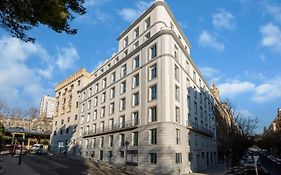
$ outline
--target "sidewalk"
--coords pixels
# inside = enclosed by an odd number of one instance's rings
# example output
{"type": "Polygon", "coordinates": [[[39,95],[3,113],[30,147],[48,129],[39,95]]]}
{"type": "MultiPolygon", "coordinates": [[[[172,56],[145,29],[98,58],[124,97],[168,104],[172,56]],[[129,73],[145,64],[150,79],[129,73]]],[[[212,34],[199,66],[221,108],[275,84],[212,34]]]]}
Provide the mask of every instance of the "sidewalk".
{"type": "Polygon", "coordinates": [[[1,156],[0,165],[1,166],[2,164],[3,168],[2,173],[0,168],[0,175],[12,175],[19,174],[36,175],[40,175],[33,170],[27,165],[23,162],[21,162],[21,165],[18,165],[18,157],[11,157],[10,153],[9,155],[7,155],[1,156]]]}
{"type": "Polygon", "coordinates": [[[224,164],[219,164],[215,167],[211,168],[201,171],[203,172],[197,173],[191,173],[188,175],[224,175],[225,171],[225,167],[224,164]]]}

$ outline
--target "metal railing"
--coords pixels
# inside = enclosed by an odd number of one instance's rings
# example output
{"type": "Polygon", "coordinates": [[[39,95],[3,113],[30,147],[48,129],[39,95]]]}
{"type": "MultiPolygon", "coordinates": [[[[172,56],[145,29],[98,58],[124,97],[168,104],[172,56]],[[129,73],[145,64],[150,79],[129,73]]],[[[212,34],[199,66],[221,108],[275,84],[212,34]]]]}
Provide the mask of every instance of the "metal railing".
{"type": "Polygon", "coordinates": [[[193,121],[190,121],[189,119],[188,124],[188,128],[195,131],[211,137],[215,136],[214,135],[213,131],[203,126],[203,125],[193,121]]]}
{"type": "Polygon", "coordinates": [[[94,130],[89,130],[87,133],[87,131],[83,133],[83,137],[88,137],[98,135],[105,133],[109,133],[114,132],[121,131],[129,129],[137,128],[138,127],[138,123],[137,121],[133,121],[129,120],[131,121],[122,122],[115,124],[114,124],[111,126],[109,125],[105,127],[101,128],[97,128],[94,130]]]}

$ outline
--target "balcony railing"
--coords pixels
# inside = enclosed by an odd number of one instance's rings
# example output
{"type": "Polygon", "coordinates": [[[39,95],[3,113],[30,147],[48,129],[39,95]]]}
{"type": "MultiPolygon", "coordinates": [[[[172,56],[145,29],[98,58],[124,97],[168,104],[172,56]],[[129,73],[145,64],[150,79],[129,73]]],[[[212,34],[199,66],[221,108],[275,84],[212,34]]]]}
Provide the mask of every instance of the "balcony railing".
{"type": "Polygon", "coordinates": [[[189,119],[188,123],[188,127],[189,129],[199,133],[203,134],[207,136],[212,137],[214,136],[214,133],[209,129],[203,126],[203,125],[193,121],[191,121],[189,119]]]}
{"type": "Polygon", "coordinates": [[[96,136],[100,135],[107,134],[111,133],[124,131],[134,129],[138,127],[138,122],[134,121],[125,121],[127,122],[118,123],[111,126],[107,126],[103,128],[96,128],[96,130],[90,130],[83,133],[83,137],[89,137],[96,136]]]}

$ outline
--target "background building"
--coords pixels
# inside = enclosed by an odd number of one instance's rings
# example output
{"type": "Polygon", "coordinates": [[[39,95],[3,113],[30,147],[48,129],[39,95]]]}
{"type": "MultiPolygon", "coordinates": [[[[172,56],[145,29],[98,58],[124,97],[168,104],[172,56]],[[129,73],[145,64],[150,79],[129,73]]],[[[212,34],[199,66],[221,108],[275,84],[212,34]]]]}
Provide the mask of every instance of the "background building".
{"type": "Polygon", "coordinates": [[[191,58],[190,53],[190,45],[188,41],[171,11],[164,1],[159,0],[154,3],[118,37],[119,47],[118,52],[91,74],[93,80],[81,89],[79,117],[79,144],[82,149],[82,156],[118,164],[124,164],[137,166],[141,169],[160,174],[185,174],[189,172],[198,171],[215,165],[217,159],[216,128],[215,117],[213,113],[214,99],[209,87],[191,58]]]}
{"type": "Polygon", "coordinates": [[[53,118],[54,113],[55,109],[55,98],[50,96],[43,96],[43,97],[40,102],[40,108],[39,115],[42,116],[46,116],[48,118],[53,118]]]}
{"type": "Polygon", "coordinates": [[[71,151],[70,155],[74,154],[79,150],[76,144],[77,140],[76,127],[78,123],[78,113],[80,90],[88,83],[90,78],[90,74],[83,68],[82,68],[61,82],[55,87],[56,99],[56,105],[55,116],[53,119],[53,130],[51,136],[51,151],[55,152],[64,151],[71,151]]]}

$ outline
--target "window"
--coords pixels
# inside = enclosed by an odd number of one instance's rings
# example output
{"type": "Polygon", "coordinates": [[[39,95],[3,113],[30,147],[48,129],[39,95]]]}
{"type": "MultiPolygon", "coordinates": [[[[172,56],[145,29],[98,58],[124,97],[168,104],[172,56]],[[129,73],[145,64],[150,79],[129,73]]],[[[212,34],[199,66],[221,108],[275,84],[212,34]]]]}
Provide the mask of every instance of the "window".
{"type": "Polygon", "coordinates": [[[89,140],[87,138],[85,142],[85,147],[88,148],[88,147],[89,143],[88,145],[89,140]]]}
{"type": "Polygon", "coordinates": [[[180,122],[180,108],[178,107],[175,108],[176,118],[176,122],[180,122]]]}
{"type": "Polygon", "coordinates": [[[139,27],[137,27],[134,31],[134,38],[137,38],[139,35],[139,27]]]}
{"type": "Polygon", "coordinates": [[[176,144],[180,144],[180,129],[176,129],[176,144]]]}
{"type": "Polygon", "coordinates": [[[57,126],[57,121],[55,121],[55,126],[57,126]]]}
{"type": "Polygon", "coordinates": [[[82,81],[78,80],[78,86],[80,86],[81,82],[82,81]]]}
{"type": "Polygon", "coordinates": [[[122,94],[126,92],[126,81],[125,81],[121,83],[120,93],[122,94]]]}
{"type": "Polygon", "coordinates": [[[189,64],[187,60],[186,62],[186,70],[189,76],[189,64]]]}
{"type": "Polygon", "coordinates": [[[139,103],[139,92],[135,93],[133,95],[133,106],[137,106],[139,103]]]}
{"type": "Polygon", "coordinates": [[[120,151],[120,157],[123,158],[125,157],[125,155],[124,151],[120,151]]]}
{"type": "Polygon", "coordinates": [[[63,129],[61,129],[60,132],[61,136],[63,133],[63,129]]]}
{"type": "Polygon", "coordinates": [[[123,98],[120,100],[120,111],[121,111],[125,110],[126,100],[127,99],[123,98]]]}
{"type": "Polygon", "coordinates": [[[145,21],[145,30],[149,28],[151,24],[151,20],[149,16],[145,21]]]}
{"type": "Polygon", "coordinates": [[[150,144],[157,144],[157,129],[151,129],[150,132],[150,144]]]}
{"type": "Polygon", "coordinates": [[[96,94],[99,90],[99,86],[98,82],[95,86],[95,92],[96,94]]]}
{"type": "Polygon", "coordinates": [[[125,50],[123,54],[123,57],[126,57],[128,54],[128,50],[125,50]]]}
{"type": "Polygon", "coordinates": [[[84,118],[83,114],[81,117],[81,120],[80,124],[83,124],[84,118]]]}
{"type": "Polygon", "coordinates": [[[87,126],[86,129],[86,133],[89,134],[89,126],[87,126]]]}
{"type": "Polygon", "coordinates": [[[109,135],[109,147],[112,147],[113,145],[113,135],[109,135]]]}
{"type": "Polygon", "coordinates": [[[157,77],[157,65],[155,64],[153,65],[149,68],[150,75],[149,73],[149,80],[151,80],[157,77]]]}
{"type": "Polygon", "coordinates": [[[82,104],[81,109],[82,114],[84,112],[84,108],[85,104],[82,104]]]}
{"type": "Polygon", "coordinates": [[[64,123],[64,119],[61,120],[61,125],[65,124],[64,123]]]}
{"type": "Polygon", "coordinates": [[[126,64],[122,66],[121,69],[121,77],[126,76],[127,72],[127,65],[126,64]]]}
{"type": "Polygon", "coordinates": [[[111,75],[111,83],[114,83],[116,80],[116,72],[113,72],[111,75]]]}
{"type": "Polygon", "coordinates": [[[139,86],[139,74],[137,74],[133,76],[133,88],[135,88],[139,86]]]}
{"type": "Polygon", "coordinates": [[[179,70],[178,66],[175,65],[175,79],[178,80],[179,80],[179,70]]]}
{"type": "Polygon", "coordinates": [[[98,97],[97,95],[94,99],[94,106],[96,107],[98,104],[98,97]]]}
{"type": "Polygon", "coordinates": [[[110,109],[109,113],[110,115],[114,114],[114,102],[110,104],[110,109]]]}
{"type": "Polygon", "coordinates": [[[151,36],[150,32],[149,31],[146,35],[145,33],[144,39],[145,41],[149,39],[151,36]]]}
{"type": "Polygon", "coordinates": [[[120,146],[123,147],[125,146],[125,134],[120,134],[119,137],[120,142],[120,146]]]}
{"type": "Polygon", "coordinates": [[[157,87],[155,84],[153,87],[152,85],[149,89],[149,100],[155,100],[157,97],[157,87]]]}
{"type": "Polygon", "coordinates": [[[92,88],[89,88],[88,92],[89,96],[89,98],[92,94],[92,88]]]}
{"type": "Polygon", "coordinates": [[[87,116],[87,122],[91,121],[90,120],[90,113],[88,113],[87,116]]]}
{"type": "Polygon", "coordinates": [[[138,55],[137,58],[136,56],[133,60],[133,69],[139,68],[140,64],[140,60],[138,55]]]}
{"type": "Polygon", "coordinates": [[[104,121],[101,121],[100,126],[100,131],[104,131],[104,121]]]}
{"type": "Polygon", "coordinates": [[[176,162],[177,164],[181,164],[182,162],[182,153],[176,153],[176,162]]]}
{"type": "Polygon", "coordinates": [[[138,132],[133,132],[132,135],[132,144],[133,146],[137,146],[138,144],[138,132]]]}
{"type": "Polygon", "coordinates": [[[149,108],[149,120],[150,122],[154,122],[157,121],[157,110],[156,106],[149,108]]]}
{"type": "Polygon", "coordinates": [[[193,160],[193,154],[191,153],[190,152],[188,158],[190,162],[193,160]]]}
{"type": "Polygon", "coordinates": [[[104,137],[100,137],[100,147],[103,147],[104,145],[104,137]]]}
{"type": "Polygon", "coordinates": [[[106,98],[106,92],[103,92],[101,96],[101,103],[104,103],[106,98]]]}
{"type": "Polygon", "coordinates": [[[67,122],[70,122],[70,117],[68,117],[67,122]]]}
{"type": "Polygon", "coordinates": [[[100,115],[101,118],[105,117],[105,107],[102,107],[101,110],[101,117],[100,115]]]}
{"type": "Polygon", "coordinates": [[[93,124],[92,129],[93,133],[96,133],[96,124],[93,124]]]}
{"type": "Polygon", "coordinates": [[[134,44],[134,49],[136,49],[139,45],[139,41],[136,41],[134,44]]]}
{"type": "Polygon", "coordinates": [[[194,102],[195,114],[199,113],[198,112],[198,108],[197,103],[195,100],[194,102]]]}
{"type": "Polygon", "coordinates": [[[123,42],[124,46],[124,47],[128,46],[128,38],[127,36],[124,40],[124,44],[123,42]]]}
{"type": "Polygon", "coordinates": [[[175,46],[174,55],[175,59],[178,61],[179,61],[178,48],[179,47],[175,46]]]}
{"type": "Polygon", "coordinates": [[[177,86],[175,86],[175,99],[178,101],[180,101],[179,91],[179,87],[177,86]]]}
{"type": "Polygon", "coordinates": [[[96,120],[97,118],[97,110],[94,110],[93,116],[93,120],[96,120]]]}
{"type": "Polygon", "coordinates": [[[196,73],[197,72],[193,71],[193,79],[196,84],[196,73]]]}
{"type": "Polygon", "coordinates": [[[138,112],[133,112],[132,115],[132,124],[134,125],[138,125],[138,112]]]}
{"type": "Polygon", "coordinates": [[[157,45],[156,44],[151,47],[150,48],[150,59],[152,59],[156,57],[157,55],[157,45]]]}
{"type": "Polygon", "coordinates": [[[66,128],[66,134],[70,133],[69,132],[69,128],[66,128]]]}
{"type": "Polygon", "coordinates": [[[109,129],[112,130],[114,129],[114,119],[110,119],[109,122],[109,129]]]}
{"type": "Polygon", "coordinates": [[[93,138],[92,141],[92,148],[95,148],[96,146],[96,138],[93,138]]]}
{"type": "Polygon", "coordinates": [[[157,164],[157,153],[149,153],[150,155],[150,163],[153,164],[157,164]]]}
{"type": "Polygon", "coordinates": [[[115,96],[115,87],[112,87],[111,90],[110,95],[110,97],[112,100],[115,96]]]}
{"type": "Polygon", "coordinates": [[[106,78],[104,78],[102,82],[102,88],[104,89],[106,86],[106,78]]]}
{"type": "Polygon", "coordinates": [[[120,128],[124,128],[125,126],[125,116],[123,115],[124,116],[120,116],[120,128]]]}
{"type": "Polygon", "coordinates": [[[89,100],[88,103],[87,109],[89,110],[91,107],[91,100],[89,100]]]}

